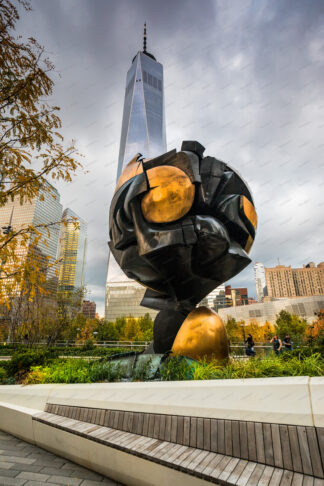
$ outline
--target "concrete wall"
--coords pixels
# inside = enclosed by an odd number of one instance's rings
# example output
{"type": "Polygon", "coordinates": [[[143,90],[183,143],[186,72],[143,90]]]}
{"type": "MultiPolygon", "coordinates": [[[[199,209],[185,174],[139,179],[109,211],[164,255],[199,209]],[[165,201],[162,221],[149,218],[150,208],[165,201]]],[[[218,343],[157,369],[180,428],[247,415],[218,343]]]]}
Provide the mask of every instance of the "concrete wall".
{"type": "MultiPolygon", "coordinates": [[[[307,377],[287,377],[281,378],[191,381],[171,382],[109,383],[57,385],[0,386],[0,403],[44,411],[46,402],[65,405],[92,407],[143,412],[241,420],[324,427],[324,377],[311,378],[307,377]]],[[[3,423],[0,415],[0,429],[3,423]]]]}
{"type": "Polygon", "coordinates": [[[59,385],[0,386],[0,429],[123,483],[132,486],[181,486],[185,484],[189,486],[204,486],[210,483],[183,473],[86,439],[33,420],[33,416],[44,410],[46,402],[58,404],[179,415],[185,415],[278,423],[324,427],[324,377],[311,378],[307,377],[281,378],[171,382],[125,383],[111,383],[59,385]]]}
{"type": "Polygon", "coordinates": [[[314,296],[310,297],[299,297],[275,300],[267,302],[242,306],[230,307],[217,310],[219,315],[225,322],[229,316],[239,320],[243,320],[247,323],[253,321],[257,321],[261,326],[266,322],[275,323],[277,314],[283,309],[291,313],[296,314],[305,319],[310,323],[314,321],[316,317],[314,313],[319,311],[324,305],[324,296],[314,296]]]}

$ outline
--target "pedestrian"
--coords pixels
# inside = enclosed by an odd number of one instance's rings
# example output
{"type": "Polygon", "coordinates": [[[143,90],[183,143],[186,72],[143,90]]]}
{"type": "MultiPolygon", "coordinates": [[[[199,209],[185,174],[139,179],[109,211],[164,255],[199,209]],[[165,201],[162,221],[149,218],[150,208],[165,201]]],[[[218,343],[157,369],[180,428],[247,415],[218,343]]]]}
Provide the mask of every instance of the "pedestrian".
{"type": "Polygon", "coordinates": [[[282,346],[282,342],[278,337],[277,335],[274,335],[270,342],[273,345],[273,349],[276,355],[279,355],[280,351],[281,353],[282,346]]]}
{"type": "Polygon", "coordinates": [[[248,336],[246,340],[245,341],[246,346],[245,351],[247,356],[255,356],[256,353],[254,349],[254,342],[253,338],[251,334],[248,334],[248,336]]]}
{"type": "Polygon", "coordinates": [[[292,350],[292,343],[291,338],[289,334],[286,334],[283,340],[284,348],[285,350],[290,351],[292,350]]]}

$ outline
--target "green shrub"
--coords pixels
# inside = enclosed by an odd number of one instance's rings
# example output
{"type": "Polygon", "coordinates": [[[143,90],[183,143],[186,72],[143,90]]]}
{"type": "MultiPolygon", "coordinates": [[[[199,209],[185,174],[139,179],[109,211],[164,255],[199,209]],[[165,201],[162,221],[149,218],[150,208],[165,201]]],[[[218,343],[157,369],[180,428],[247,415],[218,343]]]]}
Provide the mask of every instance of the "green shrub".
{"type": "Polygon", "coordinates": [[[284,353],[279,356],[272,354],[263,357],[261,356],[246,360],[234,360],[226,364],[220,365],[217,361],[188,363],[186,360],[179,358],[169,358],[164,364],[161,369],[161,378],[168,381],[183,380],[191,379],[196,380],[223,379],[250,378],[276,377],[293,376],[320,376],[324,375],[324,360],[319,353],[308,354],[308,350],[306,353],[284,353]]]}
{"type": "MultiPolygon", "coordinates": [[[[296,376],[324,376],[324,360],[319,353],[312,354],[308,356],[308,352],[303,354],[284,353],[279,356],[272,354],[244,360],[234,360],[222,365],[215,361],[199,363],[184,357],[170,357],[160,366],[160,378],[165,381],[253,378],[296,376]]],[[[73,383],[112,382],[119,381],[125,378],[136,381],[153,379],[151,363],[151,358],[140,360],[131,376],[131,371],[125,360],[121,362],[102,360],[94,362],[82,359],[49,360],[46,364],[33,366],[26,378],[24,383],[73,383]]]]}
{"type": "Polygon", "coordinates": [[[44,350],[58,353],[58,355],[65,356],[109,356],[120,353],[125,352],[125,348],[108,348],[96,346],[58,346],[48,347],[44,346],[31,348],[26,346],[22,344],[14,345],[0,345],[0,356],[10,356],[19,352],[40,351],[44,350]]]}
{"type": "Polygon", "coordinates": [[[68,359],[64,360],[57,360],[50,363],[46,366],[33,366],[24,381],[25,384],[48,383],[74,383],[109,382],[119,381],[124,375],[124,368],[119,364],[115,362],[89,362],[88,360],[78,359],[68,359]]]}
{"type": "Polygon", "coordinates": [[[1,366],[0,369],[0,384],[4,384],[7,378],[7,372],[5,368],[1,366]]]}
{"type": "Polygon", "coordinates": [[[111,361],[100,363],[93,363],[93,364],[90,370],[90,378],[91,382],[111,382],[120,381],[123,377],[125,373],[124,367],[118,363],[111,361]]]}
{"type": "Polygon", "coordinates": [[[83,351],[90,351],[94,349],[95,349],[96,346],[94,344],[93,339],[90,339],[86,340],[81,349],[83,351]]]}
{"type": "Polygon", "coordinates": [[[44,383],[87,383],[91,382],[89,374],[90,365],[88,361],[76,359],[70,360],[58,360],[48,364],[48,366],[32,366],[30,373],[28,373],[24,382],[25,384],[44,383]]]}
{"type": "Polygon", "coordinates": [[[18,374],[23,375],[27,373],[31,368],[33,366],[39,366],[44,365],[50,361],[57,357],[58,352],[51,350],[31,350],[27,351],[18,352],[14,353],[10,361],[8,361],[7,368],[8,375],[14,376],[18,374]]]}
{"type": "Polygon", "coordinates": [[[180,356],[171,357],[167,358],[165,362],[161,366],[160,371],[161,379],[164,381],[177,381],[188,380],[192,379],[193,373],[193,368],[190,362],[184,357],[180,356]]]}

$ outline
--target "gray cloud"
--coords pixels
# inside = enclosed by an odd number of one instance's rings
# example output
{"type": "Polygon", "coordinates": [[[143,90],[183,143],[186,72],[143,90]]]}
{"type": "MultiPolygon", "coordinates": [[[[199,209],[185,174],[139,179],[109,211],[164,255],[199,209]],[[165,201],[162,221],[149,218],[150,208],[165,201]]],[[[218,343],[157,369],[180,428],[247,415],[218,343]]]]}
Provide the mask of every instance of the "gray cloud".
{"type": "MultiPolygon", "coordinates": [[[[206,152],[224,160],[240,172],[252,189],[259,217],[259,228],[251,257],[270,266],[276,264],[277,258],[284,264],[299,265],[310,260],[317,262],[323,260],[323,145],[324,5],[321,0],[306,1],[284,0],[280,2],[236,0],[230,2],[183,0],[173,1],[115,0],[33,0],[33,13],[23,13],[18,28],[19,33],[35,36],[45,46],[61,77],[57,76],[53,102],[62,107],[63,133],[67,141],[73,138],[84,155],[84,164],[89,173],[78,175],[70,185],[59,184],[62,203],[70,207],[88,221],[89,246],[86,278],[88,287],[102,314],[107,263],[108,209],[115,183],[126,73],[133,57],[141,47],[143,21],[148,21],[148,48],[164,66],[168,149],[179,148],[183,139],[197,139],[206,146],[206,152]]],[[[255,295],[252,264],[245,271],[231,281],[232,285],[247,286],[251,295],[255,295]]]]}

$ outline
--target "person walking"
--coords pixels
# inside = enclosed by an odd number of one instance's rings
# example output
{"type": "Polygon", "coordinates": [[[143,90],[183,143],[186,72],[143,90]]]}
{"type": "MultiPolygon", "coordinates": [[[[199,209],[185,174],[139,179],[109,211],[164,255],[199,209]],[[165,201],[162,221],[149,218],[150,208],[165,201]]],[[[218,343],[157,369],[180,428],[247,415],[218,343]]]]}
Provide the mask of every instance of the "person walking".
{"type": "Polygon", "coordinates": [[[279,355],[280,351],[281,353],[282,346],[282,342],[278,337],[277,335],[274,335],[270,342],[273,345],[273,349],[276,355],[279,355]]]}
{"type": "Polygon", "coordinates": [[[286,334],[283,340],[284,349],[288,351],[291,351],[292,349],[292,343],[291,338],[289,334],[286,334]]]}
{"type": "Polygon", "coordinates": [[[255,350],[254,349],[254,342],[253,338],[251,334],[248,334],[248,336],[246,340],[245,341],[246,346],[245,351],[247,356],[255,356],[256,354],[255,350]]]}

